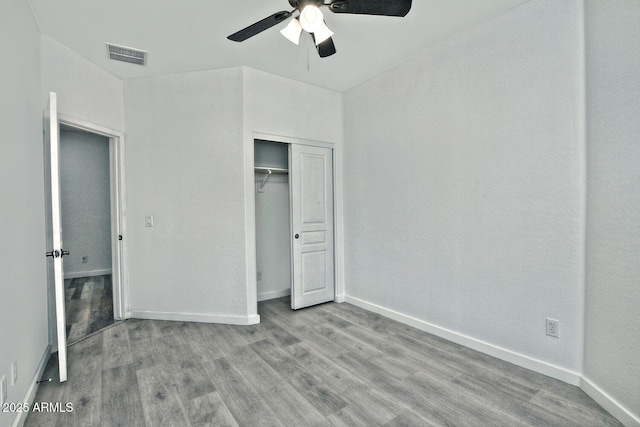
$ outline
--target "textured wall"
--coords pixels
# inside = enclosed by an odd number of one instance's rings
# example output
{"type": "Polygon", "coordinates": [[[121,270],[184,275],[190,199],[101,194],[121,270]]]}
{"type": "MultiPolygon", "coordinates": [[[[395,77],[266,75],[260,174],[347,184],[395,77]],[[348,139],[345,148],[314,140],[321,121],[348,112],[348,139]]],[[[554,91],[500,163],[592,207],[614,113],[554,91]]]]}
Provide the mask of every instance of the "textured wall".
{"type": "Polygon", "coordinates": [[[131,309],[135,311],[190,314],[201,316],[225,315],[247,317],[247,309],[244,246],[244,154],[242,142],[242,69],[236,68],[128,80],[125,84],[125,99],[127,130],[127,181],[131,309]],[[154,215],[154,228],[145,227],[145,215],[154,215]]]}
{"type": "Polygon", "coordinates": [[[640,356],[640,190],[640,25],[640,3],[634,0],[619,0],[606,2],[591,0],[586,2],[587,89],[588,171],[586,332],[585,343],[585,377],[636,415],[636,423],[640,424],[640,356]]]}
{"type": "MultiPolygon", "coordinates": [[[[37,26],[26,1],[18,0],[0,1],[0,37],[4,42],[0,44],[2,95],[0,99],[0,127],[2,134],[0,165],[0,216],[3,224],[0,230],[0,291],[0,376],[5,375],[10,379],[10,366],[13,361],[18,361],[18,383],[14,386],[8,381],[7,402],[23,402],[48,343],[45,239],[42,110],[40,102],[40,38],[37,26]]],[[[0,412],[0,426],[10,426],[16,413],[0,412]]]]}
{"type": "Polygon", "coordinates": [[[544,0],[527,3],[498,18],[436,46],[344,94],[346,283],[348,295],[401,313],[511,352],[548,364],[561,368],[553,374],[567,373],[575,382],[581,369],[583,317],[584,174],[582,40],[581,2],[544,0]],[[560,320],[560,339],[546,337],[544,331],[546,316],[560,320]]]}
{"type": "Polygon", "coordinates": [[[341,292],[341,267],[342,206],[341,197],[342,177],[341,173],[342,151],[342,97],[340,93],[248,68],[243,68],[243,81],[245,172],[245,208],[247,223],[246,247],[247,271],[247,293],[250,308],[255,306],[257,295],[255,260],[256,248],[255,222],[254,147],[254,132],[302,140],[320,141],[334,144],[337,167],[335,171],[335,179],[337,191],[335,204],[338,217],[336,224],[337,236],[336,262],[338,267],[338,292],[341,292]]]}
{"type": "Polygon", "coordinates": [[[120,131],[125,129],[124,118],[123,81],[88,61],[66,47],[43,35],[41,39],[42,55],[42,86],[43,106],[47,103],[48,93],[52,91],[58,93],[58,108],[59,112],[90,123],[107,127],[120,131]]]}
{"type": "Polygon", "coordinates": [[[244,83],[245,129],[249,132],[261,132],[271,134],[339,144],[342,140],[342,98],[341,93],[244,67],[244,83]]]}
{"type": "Polygon", "coordinates": [[[111,249],[111,215],[109,138],[76,130],[64,131],[60,131],[60,164],[61,212],[64,248],[70,251],[70,255],[64,258],[65,275],[80,277],[84,274],[90,275],[95,272],[111,271],[112,266],[111,249]],[[87,263],[82,263],[82,256],[87,256],[87,263]]]}

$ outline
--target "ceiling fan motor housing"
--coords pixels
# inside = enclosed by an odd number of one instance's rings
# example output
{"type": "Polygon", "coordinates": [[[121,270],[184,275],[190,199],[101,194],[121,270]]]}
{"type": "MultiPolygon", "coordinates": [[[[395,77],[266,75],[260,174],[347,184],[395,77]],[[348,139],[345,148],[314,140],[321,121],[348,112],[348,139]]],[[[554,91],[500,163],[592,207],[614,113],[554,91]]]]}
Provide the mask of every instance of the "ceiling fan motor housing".
{"type": "Polygon", "coordinates": [[[322,0],[289,0],[290,5],[295,8],[299,10],[302,10],[305,6],[310,5],[314,5],[318,7],[325,5],[324,1],[322,0]]]}

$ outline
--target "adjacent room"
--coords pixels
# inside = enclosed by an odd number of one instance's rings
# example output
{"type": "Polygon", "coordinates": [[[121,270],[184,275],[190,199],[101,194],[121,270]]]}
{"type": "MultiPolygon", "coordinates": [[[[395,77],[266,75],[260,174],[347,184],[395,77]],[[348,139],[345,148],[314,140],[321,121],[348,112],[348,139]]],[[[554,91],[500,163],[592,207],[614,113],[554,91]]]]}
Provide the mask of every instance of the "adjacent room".
{"type": "Polygon", "coordinates": [[[640,143],[640,3],[635,0],[458,0],[454,1],[278,0],[165,2],[5,0],[0,7],[1,58],[3,154],[0,172],[4,245],[0,257],[0,426],[71,425],[389,426],[470,425],[640,426],[640,143]]]}

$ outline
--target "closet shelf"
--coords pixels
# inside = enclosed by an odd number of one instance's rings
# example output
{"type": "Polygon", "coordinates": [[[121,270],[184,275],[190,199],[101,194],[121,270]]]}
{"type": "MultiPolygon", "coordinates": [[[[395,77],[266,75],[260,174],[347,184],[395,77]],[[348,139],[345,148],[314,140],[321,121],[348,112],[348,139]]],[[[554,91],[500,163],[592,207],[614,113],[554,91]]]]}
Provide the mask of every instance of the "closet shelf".
{"type": "Polygon", "coordinates": [[[281,168],[261,167],[255,167],[254,172],[260,174],[280,174],[287,175],[288,173],[288,169],[281,168]]]}

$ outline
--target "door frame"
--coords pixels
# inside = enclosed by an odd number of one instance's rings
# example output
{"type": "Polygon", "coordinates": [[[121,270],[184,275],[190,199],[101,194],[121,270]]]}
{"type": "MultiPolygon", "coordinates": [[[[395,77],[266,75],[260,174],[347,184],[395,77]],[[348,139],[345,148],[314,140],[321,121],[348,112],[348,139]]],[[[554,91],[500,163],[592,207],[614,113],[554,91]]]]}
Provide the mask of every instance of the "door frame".
{"type": "Polygon", "coordinates": [[[342,256],[343,241],[341,237],[342,223],[341,213],[342,209],[341,172],[340,174],[341,156],[340,146],[334,143],[259,132],[253,131],[251,135],[250,144],[248,138],[245,145],[246,211],[246,251],[247,290],[249,317],[256,316],[259,322],[259,316],[257,312],[257,279],[256,274],[257,270],[256,249],[255,180],[254,169],[255,165],[254,154],[254,146],[255,140],[263,140],[287,144],[296,144],[328,148],[332,150],[333,181],[333,190],[334,242],[333,246],[334,256],[334,302],[344,302],[344,284],[342,278],[343,261],[342,256]]]}
{"type": "Polygon", "coordinates": [[[109,139],[110,175],[111,228],[112,267],[112,280],[114,321],[125,319],[129,317],[129,300],[128,277],[126,265],[127,242],[126,237],[126,213],[124,177],[124,156],[125,136],[123,132],[85,121],[62,113],[58,113],[59,124],[85,131],[105,137],[109,139]],[[119,240],[119,235],[123,236],[123,240],[119,240]]]}

